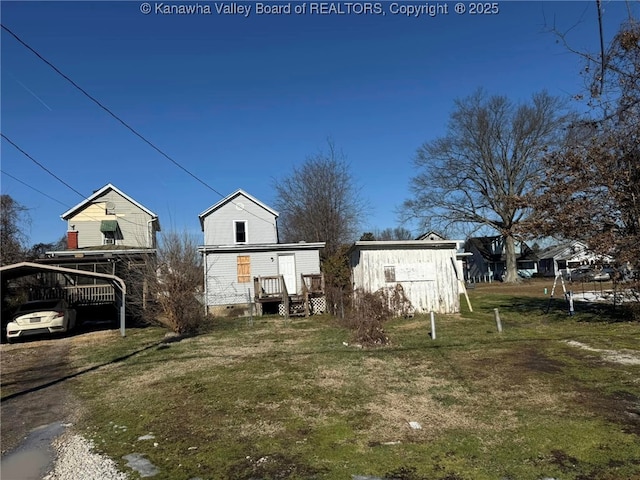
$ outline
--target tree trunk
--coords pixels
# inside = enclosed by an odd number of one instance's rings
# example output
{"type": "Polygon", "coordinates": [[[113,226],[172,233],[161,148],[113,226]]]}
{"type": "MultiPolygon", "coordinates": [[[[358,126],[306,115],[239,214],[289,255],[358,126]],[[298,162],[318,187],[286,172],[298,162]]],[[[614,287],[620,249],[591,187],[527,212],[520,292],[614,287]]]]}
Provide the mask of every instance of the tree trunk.
{"type": "Polygon", "coordinates": [[[519,277],[517,273],[517,258],[515,248],[515,240],[512,234],[507,234],[504,238],[504,247],[506,264],[505,267],[505,274],[504,281],[508,283],[514,283],[519,281],[519,277]]]}

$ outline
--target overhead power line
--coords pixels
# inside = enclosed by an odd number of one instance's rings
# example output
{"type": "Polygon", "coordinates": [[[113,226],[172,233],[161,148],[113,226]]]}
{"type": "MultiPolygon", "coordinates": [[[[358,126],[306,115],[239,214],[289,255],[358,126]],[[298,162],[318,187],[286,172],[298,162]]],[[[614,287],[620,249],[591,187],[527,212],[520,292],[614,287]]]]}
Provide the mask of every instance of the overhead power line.
{"type": "Polygon", "coordinates": [[[76,193],[83,198],[87,197],[81,193],[52,172],[26,152],[11,140],[4,134],[0,132],[0,136],[13,146],[24,155],[32,161],[50,175],[67,187],[76,193]]]}
{"type": "Polygon", "coordinates": [[[67,208],[70,208],[65,203],[30,185],[5,171],[0,169],[0,173],[4,174],[5,175],[23,185],[48,198],[58,203],[67,208]]]}
{"type": "Polygon", "coordinates": [[[1,27],[11,35],[20,43],[29,50],[71,84],[88,98],[134,134],[175,165],[200,183],[217,194],[224,197],[222,194],[202,180],[183,166],[146,138],[134,128],[127,123],[107,107],[81,87],[74,81],[60,70],[54,65],[21,39],[21,38],[3,24],[0,24],[1,27]]]}
{"type": "MultiPolygon", "coordinates": [[[[86,200],[88,198],[52,172],[22,149],[2,133],[0,135],[3,138],[17,149],[24,155],[35,163],[53,177],[86,200]]],[[[61,204],[67,208],[71,208],[69,206],[45,193],[40,191],[15,177],[3,171],[1,172],[6,175],[34,190],[61,204]]],[[[139,225],[137,222],[131,221],[123,217],[119,217],[119,219],[135,225],[139,225]]],[[[87,217],[92,219],[97,220],[96,218],[89,216],[87,217]]]]}
{"type": "MultiPolygon", "coordinates": [[[[55,201],[63,206],[67,209],[71,208],[71,206],[65,203],[34,187],[5,171],[0,169],[0,173],[1,173],[9,177],[25,186],[50,199],[55,201]]],[[[116,215],[118,221],[123,221],[139,227],[144,227],[144,223],[139,223],[135,221],[130,220],[124,217],[119,217],[116,215]]],[[[90,219],[95,221],[99,221],[104,220],[101,218],[97,218],[91,215],[84,213],[84,217],[85,216],[90,219]]]]}
{"type": "MultiPolygon", "coordinates": [[[[160,154],[195,180],[224,199],[226,197],[223,194],[190,171],[154,144],[103,104],[75,82],[33,48],[24,41],[16,34],[3,24],[0,23],[0,27],[16,39],[22,45],[30,51],[83,94],[98,106],[144,142],[160,154]]],[[[247,211],[251,215],[271,225],[271,222],[251,212],[247,211]]],[[[237,206],[233,200],[231,203],[237,206]]]]}

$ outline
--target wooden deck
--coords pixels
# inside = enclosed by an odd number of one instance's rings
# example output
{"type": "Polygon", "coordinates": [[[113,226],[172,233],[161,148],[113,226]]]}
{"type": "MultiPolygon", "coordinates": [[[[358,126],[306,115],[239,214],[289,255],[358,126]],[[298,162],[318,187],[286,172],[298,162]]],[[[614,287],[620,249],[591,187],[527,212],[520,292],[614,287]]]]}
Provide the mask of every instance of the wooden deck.
{"type": "Polygon", "coordinates": [[[115,289],[110,285],[75,285],[77,286],[55,287],[48,287],[32,288],[29,293],[30,300],[34,300],[60,298],[66,299],[70,305],[77,306],[100,305],[108,304],[116,302],[115,289]]]}
{"type": "Polygon", "coordinates": [[[254,277],[254,284],[255,300],[256,304],[260,305],[260,312],[262,312],[262,305],[266,303],[278,303],[283,305],[285,317],[294,316],[309,316],[312,312],[312,302],[314,298],[324,297],[324,289],[325,287],[323,274],[303,274],[300,276],[301,284],[301,294],[295,292],[291,293],[287,291],[286,285],[283,275],[254,277]]]}

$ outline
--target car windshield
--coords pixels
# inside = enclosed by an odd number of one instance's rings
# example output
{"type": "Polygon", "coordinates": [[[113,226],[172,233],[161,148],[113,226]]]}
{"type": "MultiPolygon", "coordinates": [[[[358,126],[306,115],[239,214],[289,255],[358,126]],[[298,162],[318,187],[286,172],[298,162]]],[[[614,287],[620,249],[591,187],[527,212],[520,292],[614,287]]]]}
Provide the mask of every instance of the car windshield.
{"type": "Polygon", "coordinates": [[[55,300],[50,300],[36,301],[27,303],[20,306],[17,312],[21,312],[43,310],[50,310],[55,308],[58,304],[60,300],[54,299],[55,300]]]}

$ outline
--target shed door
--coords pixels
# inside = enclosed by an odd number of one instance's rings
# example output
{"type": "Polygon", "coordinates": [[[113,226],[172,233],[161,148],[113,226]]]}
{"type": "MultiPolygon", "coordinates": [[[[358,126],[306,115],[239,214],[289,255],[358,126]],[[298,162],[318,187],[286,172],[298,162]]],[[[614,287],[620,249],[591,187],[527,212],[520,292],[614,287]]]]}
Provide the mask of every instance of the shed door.
{"type": "Polygon", "coordinates": [[[279,274],[283,276],[289,294],[296,294],[297,292],[295,264],[295,256],[292,254],[288,255],[278,255],[278,268],[279,274]]]}

